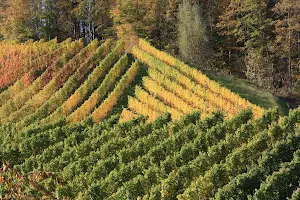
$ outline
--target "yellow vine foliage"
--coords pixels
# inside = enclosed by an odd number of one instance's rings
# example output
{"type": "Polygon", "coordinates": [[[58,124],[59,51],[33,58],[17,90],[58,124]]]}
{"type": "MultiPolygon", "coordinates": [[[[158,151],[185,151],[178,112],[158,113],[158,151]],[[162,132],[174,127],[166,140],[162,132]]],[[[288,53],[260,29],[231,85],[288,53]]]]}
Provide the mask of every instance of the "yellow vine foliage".
{"type": "Polygon", "coordinates": [[[164,113],[158,111],[151,108],[147,105],[141,102],[135,98],[130,96],[128,96],[128,108],[134,111],[139,114],[150,117],[149,118],[148,121],[153,121],[161,115],[164,113]]]}
{"type": "MultiPolygon", "coordinates": [[[[83,100],[90,90],[92,90],[93,86],[97,83],[98,79],[104,75],[108,66],[103,66],[101,61],[99,66],[96,67],[85,82],[76,90],[74,94],[70,96],[68,100],[61,106],[61,113],[64,117],[65,116],[69,115],[78,105],[83,100]]],[[[97,50],[102,52],[102,56],[106,55],[110,49],[111,44],[111,40],[107,40],[106,42],[101,45],[97,50]]],[[[115,52],[118,53],[118,54],[122,52],[123,47],[122,45],[119,52],[115,52]]]]}
{"type": "Polygon", "coordinates": [[[206,95],[205,88],[201,87],[201,85],[197,84],[189,78],[186,76],[180,73],[177,69],[173,68],[154,57],[136,47],[134,48],[133,49],[133,54],[140,60],[144,63],[148,65],[149,68],[152,68],[160,72],[173,80],[175,80],[188,89],[193,91],[200,97],[205,98],[206,95]]]}
{"type": "Polygon", "coordinates": [[[140,60],[151,68],[156,70],[166,76],[171,80],[173,80],[177,82],[181,85],[195,94],[201,99],[205,102],[206,110],[203,105],[199,109],[203,111],[204,109],[204,114],[210,113],[216,110],[225,110],[228,118],[230,118],[239,112],[239,111],[248,107],[251,107],[253,110],[255,118],[262,116],[264,110],[261,108],[240,97],[236,94],[225,88],[221,86],[216,82],[211,80],[199,71],[195,69],[188,66],[182,62],[164,52],[158,50],[153,47],[147,42],[141,39],[140,39],[139,43],[139,47],[133,47],[133,54],[140,60]]]}
{"type": "Polygon", "coordinates": [[[11,85],[8,89],[0,93],[0,106],[4,105],[8,100],[15,97],[21,91],[27,87],[24,82],[28,83],[28,81],[24,79],[25,75],[31,72],[34,72],[34,69],[39,68],[44,69],[48,66],[43,63],[51,63],[54,58],[59,55],[60,50],[70,42],[70,40],[67,40],[61,43],[57,43],[56,38],[48,42],[28,42],[21,44],[15,42],[9,41],[2,41],[0,45],[0,67],[2,72],[0,75],[0,87],[6,87],[11,85]]]}
{"type": "Polygon", "coordinates": [[[156,70],[154,69],[149,68],[148,71],[148,76],[150,77],[162,86],[171,92],[175,94],[181,98],[194,108],[200,110],[202,114],[203,113],[210,113],[212,108],[207,105],[205,99],[202,98],[198,96],[192,91],[185,88],[176,82],[165,76],[156,70]]]}
{"type": "Polygon", "coordinates": [[[95,111],[91,114],[94,122],[99,122],[103,120],[109,113],[117,103],[120,97],[124,94],[125,90],[129,87],[130,83],[134,80],[138,72],[139,72],[140,66],[139,62],[135,61],[129,69],[121,79],[115,89],[109,95],[95,111]]]}
{"type": "MultiPolygon", "coordinates": [[[[59,71],[61,67],[60,68],[61,63],[62,65],[66,63],[65,55],[67,54],[72,56],[78,52],[83,47],[83,43],[80,41],[75,41],[69,44],[70,39],[67,39],[67,40],[61,43],[61,49],[59,49],[61,53],[60,54],[65,52],[66,53],[58,58],[58,59],[54,61],[52,65],[51,65],[38,77],[27,87],[25,89],[22,80],[17,81],[8,91],[11,93],[12,92],[16,92],[15,96],[8,100],[7,101],[1,108],[0,106],[0,115],[2,118],[6,117],[12,112],[16,111],[16,110],[21,108],[26,102],[28,100],[33,96],[39,92],[43,87],[45,85],[50,81],[50,76],[55,76],[59,71]],[[15,87],[18,85],[23,85],[23,89],[18,91],[15,91],[15,87]],[[45,79],[48,78],[47,80],[45,79]]],[[[30,73],[34,73],[34,71],[30,73]]]]}
{"type": "Polygon", "coordinates": [[[106,76],[102,83],[100,85],[91,95],[84,103],[67,118],[67,121],[73,123],[78,122],[83,119],[91,113],[99,102],[108,92],[111,87],[113,87],[117,79],[121,74],[127,68],[128,64],[128,58],[126,54],[124,54],[109,72],[106,76]]]}
{"type": "MultiPolygon", "coordinates": [[[[151,44],[145,40],[139,38],[139,47],[144,51],[151,54],[171,66],[181,71],[185,75],[196,81],[197,83],[202,85],[203,88],[206,88],[217,97],[218,100],[222,99],[226,100],[230,104],[235,106],[232,107],[239,107],[240,109],[244,109],[250,106],[253,110],[255,118],[261,117],[264,112],[264,109],[251,103],[248,101],[242,98],[238,95],[232,92],[228,89],[222,86],[216,82],[211,80],[205,75],[196,69],[190,67],[181,61],[168,54],[157,49],[151,46],[151,44]]],[[[224,106],[227,104],[222,103],[224,109],[225,107],[229,108],[229,106],[224,106]]],[[[211,93],[210,96],[214,96],[211,93]]]]}
{"type": "Polygon", "coordinates": [[[137,116],[135,113],[130,110],[126,108],[125,107],[122,111],[121,115],[120,116],[119,123],[120,123],[132,120],[133,119],[137,116]]]}
{"type": "Polygon", "coordinates": [[[182,116],[183,116],[183,113],[163,103],[163,102],[156,98],[150,95],[147,91],[143,90],[140,86],[136,86],[135,91],[135,97],[141,102],[147,105],[153,109],[157,110],[161,113],[163,113],[167,112],[171,114],[173,120],[178,119],[182,116]]]}
{"type": "Polygon", "coordinates": [[[84,64],[80,64],[84,60],[91,57],[91,55],[95,52],[98,47],[98,42],[99,41],[95,40],[83,49],[65,65],[53,79],[40,91],[30,99],[26,103],[22,108],[14,112],[8,117],[4,119],[0,119],[4,122],[9,121],[16,122],[20,121],[25,117],[33,113],[45,102],[60,88],[65,81],[76,72],[78,74],[85,74],[88,69],[84,64]],[[78,69],[79,64],[80,66],[78,69]]]}
{"type": "Polygon", "coordinates": [[[154,95],[158,97],[162,100],[167,104],[179,111],[185,114],[187,114],[193,112],[195,109],[177,96],[171,92],[165,89],[156,82],[151,79],[148,77],[144,77],[143,80],[143,85],[145,89],[146,89],[154,95]]]}

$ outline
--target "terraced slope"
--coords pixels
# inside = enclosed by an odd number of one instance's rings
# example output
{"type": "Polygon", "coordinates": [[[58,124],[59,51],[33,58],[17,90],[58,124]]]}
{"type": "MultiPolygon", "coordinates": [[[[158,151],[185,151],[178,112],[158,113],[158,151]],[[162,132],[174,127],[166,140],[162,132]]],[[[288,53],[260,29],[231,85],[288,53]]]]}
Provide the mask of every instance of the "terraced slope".
{"type": "Polygon", "coordinates": [[[75,123],[89,118],[97,122],[101,121],[109,115],[118,104],[120,99],[126,92],[131,85],[139,71],[139,63],[135,62],[124,53],[124,40],[116,41],[108,40],[99,45],[97,39],[87,46],[83,48],[83,42],[67,40],[57,45],[60,47],[47,55],[43,56],[36,61],[36,65],[18,81],[12,86],[0,94],[0,98],[2,103],[0,107],[0,123],[14,122],[19,129],[25,128],[35,123],[45,124],[50,122],[54,122],[60,118],[66,118],[69,123],[75,123]],[[28,80],[28,86],[19,87],[19,85],[24,85],[24,79],[28,80]],[[36,70],[39,70],[39,74],[34,76],[36,70]],[[49,60],[48,57],[54,57],[49,60]],[[49,61],[48,64],[45,60],[49,61]]]}
{"type": "Polygon", "coordinates": [[[297,196],[300,177],[299,173],[300,131],[296,126],[300,121],[300,109],[291,112],[289,116],[279,120],[278,110],[272,110],[265,112],[261,118],[254,119],[251,110],[243,111],[227,121],[219,111],[202,120],[199,112],[194,112],[180,119],[173,122],[170,115],[166,114],[149,123],[143,118],[138,118],[134,120],[118,124],[118,115],[93,126],[89,121],[71,126],[62,121],[51,125],[31,127],[21,132],[14,133],[11,129],[2,127],[3,136],[7,139],[1,141],[1,161],[24,174],[37,173],[41,171],[55,173],[55,177],[46,177],[38,183],[38,187],[31,188],[39,198],[46,195],[36,188],[46,188],[48,196],[60,198],[107,199],[200,199],[242,199],[246,197],[257,199],[283,199],[293,196],[297,196]],[[59,179],[63,180],[63,184],[53,184],[59,179]]]}
{"type": "MultiPolygon", "coordinates": [[[[173,119],[179,119],[182,115],[190,113],[194,110],[199,110],[203,113],[203,117],[207,116],[213,112],[219,110],[224,110],[227,118],[231,118],[240,111],[248,107],[253,109],[255,118],[263,115],[263,109],[251,103],[228,90],[217,83],[209,79],[199,71],[188,66],[182,62],[167,54],[152,47],[149,43],[144,40],[140,39],[138,46],[133,48],[133,55],[148,67],[148,76],[144,77],[142,86],[137,86],[135,92],[135,97],[129,97],[128,102],[128,107],[131,112],[144,115],[149,116],[150,120],[153,120],[163,113],[167,112],[171,113],[173,119]]],[[[121,115],[125,118],[129,118],[125,112],[121,115]]]]}
{"type": "MultiPolygon", "coordinates": [[[[201,112],[203,118],[218,110],[224,110],[226,118],[230,119],[240,111],[249,107],[253,109],[255,118],[262,116],[264,110],[258,106],[254,105],[213,81],[209,79],[199,71],[188,66],[182,62],[167,54],[154,48],[144,40],[140,39],[138,46],[134,47],[132,51],[134,58],[124,54],[125,41],[121,40],[117,42],[109,40],[100,45],[96,40],[84,48],[82,41],[75,41],[67,40],[58,44],[55,40],[38,45],[54,49],[47,54],[39,56],[34,50],[32,65],[23,76],[10,87],[0,94],[0,123],[15,122],[18,128],[24,128],[35,123],[45,124],[65,117],[68,123],[76,123],[88,119],[98,122],[108,117],[112,113],[116,113],[113,108],[128,105],[121,114],[120,121],[127,121],[140,114],[149,117],[149,121],[155,120],[159,116],[166,112],[171,113],[172,119],[175,120],[196,110],[201,112]],[[138,80],[135,79],[138,74],[142,62],[147,70],[147,75],[138,80]],[[134,93],[130,92],[134,82],[141,82],[136,87],[134,93]],[[128,98],[128,103],[124,103],[123,95],[132,94],[128,98]]],[[[27,44],[28,48],[35,44],[27,44]]],[[[5,53],[1,51],[3,58],[5,53]]]]}

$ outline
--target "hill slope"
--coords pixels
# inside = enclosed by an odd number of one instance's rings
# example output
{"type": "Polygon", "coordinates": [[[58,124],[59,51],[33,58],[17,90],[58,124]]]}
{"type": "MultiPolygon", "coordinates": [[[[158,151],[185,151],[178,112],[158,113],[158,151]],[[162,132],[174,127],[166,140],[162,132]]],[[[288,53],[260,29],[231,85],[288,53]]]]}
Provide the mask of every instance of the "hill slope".
{"type": "MultiPolygon", "coordinates": [[[[152,121],[165,112],[171,113],[174,120],[195,110],[201,111],[203,118],[218,110],[224,110],[226,117],[230,120],[237,112],[252,106],[255,118],[261,116],[263,112],[261,105],[266,109],[277,105],[272,96],[265,92],[259,96],[250,84],[231,85],[238,80],[230,81],[223,77],[211,76],[222,84],[212,81],[199,71],[190,67],[179,60],[163,52],[156,49],[144,40],[139,39],[139,45],[133,48],[133,58],[124,53],[124,40],[115,43],[109,39],[100,45],[98,41],[94,41],[84,48],[81,40],[72,42],[69,39],[61,43],[54,41],[39,44],[38,47],[54,49],[47,54],[40,56],[32,54],[33,61],[28,69],[19,74],[20,79],[0,94],[0,123],[14,122],[20,129],[35,123],[45,124],[65,117],[69,123],[74,123],[91,118],[97,123],[115,113],[119,113],[123,106],[127,107],[122,112],[120,121],[129,120],[139,114],[147,116],[152,121]],[[225,85],[247,98],[242,98],[221,85],[225,85]],[[145,67],[142,71],[146,71],[145,75],[141,72],[141,62],[145,67]],[[129,94],[128,100],[123,97],[129,94]],[[260,106],[252,104],[247,99],[260,106]],[[135,87],[133,83],[140,83],[135,87]],[[134,63],[130,69],[131,62],[134,63]]],[[[27,58],[29,53],[24,53],[20,56],[16,55],[19,60],[23,57],[27,58]]],[[[12,82],[15,78],[7,76],[6,80],[12,82]]],[[[15,59],[8,50],[11,60],[15,59]]],[[[30,52],[32,44],[27,44],[30,52]]],[[[3,59],[5,53],[1,51],[3,59]]],[[[14,70],[14,66],[8,69],[14,70]]],[[[20,44],[14,47],[19,48],[20,44]]]]}
{"type": "Polygon", "coordinates": [[[223,86],[228,88],[233,92],[238,94],[243,98],[247,99],[248,101],[265,109],[269,109],[271,108],[278,107],[281,115],[287,115],[289,111],[289,107],[288,102],[285,101],[271,94],[271,93],[264,89],[258,86],[252,82],[244,79],[239,79],[232,76],[229,76],[224,74],[208,72],[209,71],[205,71],[202,73],[204,73],[211,79],[217,82],[223,86]]]}
{"type": "MultiPolygon", "coordinates": [[[[300,108],[292,111],[285,117],[280,117],[278,109],[265,110],[225,88],[202,73],[167,54],[154,48],[147,42],[141,39],[132,52],[133,56],[124,53],[124,41],[107,40],[102,42],[96,40],[84,47],[82,41],[67,40],[63,43],[55,44],[55,48],[45,56],[36,55],[32,66],[18,74],[19,80],[15,81],[15,77],[6,77],[11,86],[0,93],[0,125],[1,197],[25,199],[33,198],[84,199],[212,199],[295,199],[299,198],[300,162],[300,108]]],[[[218,76],[216,80],[227,86],[230,82],[218,76]]],[[[237,91],[243,86],[230,87],[237,91]]],[[[256,90],[249,89],[253,95],[256,90]]],[[[18,63],[23,56],[17,57],[18,63]]],[[[3,50],[0,55],[5,56],[3,50]]]]}
{"type": "MultiPolygon", "coordinates": [[[[38,71],[35,66],[45,66],[43,71],[25,87],[19,87],[16,91],[15,84],[0,94],[0,102],[3,102],[0,108],[0,123],[12,122],[16,124],[18,128],[24,128],[34,123],[47,123],[52,122],[60,118],[67,118],[68,122],[73,123],[90,118],[97,122],[104,119],[111,112],[118,102],[119,98],[123,95],[134,80],[139,70],[139,63],[135,62],[131,65],[132,60],[124,52],[124,41],[121,40],[115,43],[109,39],[100,45],[96,39],[95,41],[83,48],[81,40],[71,43],[67,41],[60,44],[65,51],[60,53],[58,52],[53,53],[57,59],[53,59],[46,65],[41,60],[34,65],[31,69],[35,74],[38,71]],[[64,49],[64,45],[72,47],[64,49]],[[108,98],[106,102],[104,100],[108,98]]],[[[23,80],[19,80],[20,84],[23,84],[23,80]]]]}
{"type": "MultiPolygon", "coordinates": [[[[278,121],[279,117],[278,110],[267,111],[262,118],[254,119],[251,111],[247,110],[240,113],[229,120],[225,120],[221,113],[216,113],[201,121],[199,113],[195,112],[171,123],[171,116],[167,114],[149,123],[142,118],[138,118],[129,122],[117,124],[118,116],[92,126],[89,122],[69,126],[61,122],[46,126],[38,126],[30,128],[22,132],[15,132],[14,129],[2,128],[1,153],[1,161],[28,177],[33,174],[47,171],[48,175],[36,180],[34,185],[24,185],[24,194],[31,195],[63,198],[104,199],[136,199],[140,197],[144,199],[208,199],[214,197],[218,199],[243,199],[250,195],[259,199],[284,199],[291,196],[293,192],[297,193],[300,178],[299,168],[300,134],[299,129],[294,126],[300,122],[300,109],[291,112],[289,116],[278,121]],[[44,188],[47,193],[39,188],[44,188]]],[[[10,171],[3,171],[5,177],[9,177],[10,171]]]]}

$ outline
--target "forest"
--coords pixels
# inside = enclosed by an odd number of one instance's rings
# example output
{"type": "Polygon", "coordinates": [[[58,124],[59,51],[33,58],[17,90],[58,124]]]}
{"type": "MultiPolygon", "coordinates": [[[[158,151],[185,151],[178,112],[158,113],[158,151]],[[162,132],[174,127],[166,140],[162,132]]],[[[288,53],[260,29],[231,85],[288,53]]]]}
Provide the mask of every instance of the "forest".
{"type": "Polygon", "coordinates": [[[158,48],[166,51],[188,63],[203,70],[216,71],[242,78],[247,79],[270,91],[277,96],[290,99],[293,103],[298,101],[300,92],[300,0],[166,0],[73,0],[69,1],[61,0],[1,0],[0,5],[0,39],[22,41],[43,39],[47,41],[56,38],[60,41],[70,38],[75,39],[84,38],[87,44],[96,38],[103,40],[107,38],[128,35],[135,37],[145,38],[158,48]]]}

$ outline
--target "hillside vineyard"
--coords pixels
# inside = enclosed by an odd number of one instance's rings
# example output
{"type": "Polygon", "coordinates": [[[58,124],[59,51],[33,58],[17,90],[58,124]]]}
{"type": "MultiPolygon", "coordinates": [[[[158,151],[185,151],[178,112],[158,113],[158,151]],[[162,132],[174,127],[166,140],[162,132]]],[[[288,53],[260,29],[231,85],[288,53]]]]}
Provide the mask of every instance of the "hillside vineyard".
{"type": "MultiPolygon", "coordinates": [[[[277,110],[266,111],[262,118],[254,119],[251,110],[244,110],[229,120],[224,120],[224,116],[219,111],[202,120],[199,112],[194,112],[173,122],[169,114],[165,114],[149,123],[142,117],[123,123],[118,123],[118,117],[114,116],[98,124],[92,125],[88,122],[68,126],[63,120],[53,124],[32,127],[20,132],[8,126],[1,128],[2,138],[1,158],[2,162],[25,174],[43,171],[48,172],[55,172],[55,176],[45,177],[39,180],[38,185],[48,191],[48,196],[63,198],[94,199],[199,199],[207,199],[211,198],[222,199],[245,199],[249,194],[252,199],[298,199],[299,192],[300,148],[300,132],[296,125],[300,120],[300,110],[292,111],[288,117],[280,119],[277,110]],[[55,184],[58,178],[63,180],[63,184],[55,184]]],[[[39,196],[46,195],[34,187],[25,189],[25,191],[35,191],[35,195],[39,196]]]]}
{"type": "MultiPolygon", "coordinates": [[[[65,118],[70,123],[74,123],[91,118],[94,122],[98,122],[106,118],[110,113],[114,113],[114,107],[118,107],[118,101],[133,84],[140,67],[146,68],[146,74],[142,78],[142,84],[136,86],[134,96],[128,96],[128,108],[125,108],[121,115],[121,121],[129,120],[139,114],[148,116],[150,121],[155,119],[165,112],[171,113],[173,120],[197,110],[201,111],[203,118],[218,110],[224,110],[226,118],[230,119],[241,110],[251,107],[255,117],[261,117],[263,109],[249,102],[209,79],[199,71],[190,67],[182,62],[167,54],[156,49],[144,40],[140,39],[138,46],[133,48],[133,57],[124,53],[124,41],[120,40],[115,42],[109,39],[103,42],[94,41],[84,48],[82,41],[73,41],[69,39],[59,44],[56,40],[48,42],[43,42],[15,45],[20,52],[15,53],[8,51],[6,56],[5,52],[1,52],[1,60],[6,60],[3,64],[8,65],[8,60],[12,60],[10,68],[2,67],[10,74],[14,74],[14,76],[7,76],[5,81],[11,85],[0,94],[0,123],[15,122],[20,129],[35,123],[43,124],[53,122],[59,118],[65,118]],[[47,48],[49,52],[44,55],[36,55],[35,49],[47,48]],[[30,53],[32,60],[21,59],[27,58],[30,53]],[[14,83],[15,77],[20,78],[14,83]],[[22,64],[27,67],[20,67],[22,64]],[[26,46],[21,48],[18,46],[26,46]]],[[[11,48],[12,44],[3,43],[11,48]]]]}
{"type": "Polygon", "coordinates": [[[181,199],[300,199],[300,109],[291,110],[287,117],[280,116],[277,108],[265,110],[243,98],[209,78],[198,70],[187,65],[178,59],[153,47],[145,39],[140,39],[130,52],[125,51],[126,41],[109,39],[102,41],[95,40],[85,46],[82,40],[73,41],[68,39],[60,43],[55,39],[50,41],[28,42],[21,44],[2,41],[0,51],[0,157],[2,167],[0,171],[0,197],[7,199],[39,199],[43,198],[56,199],[181,199]]]}

